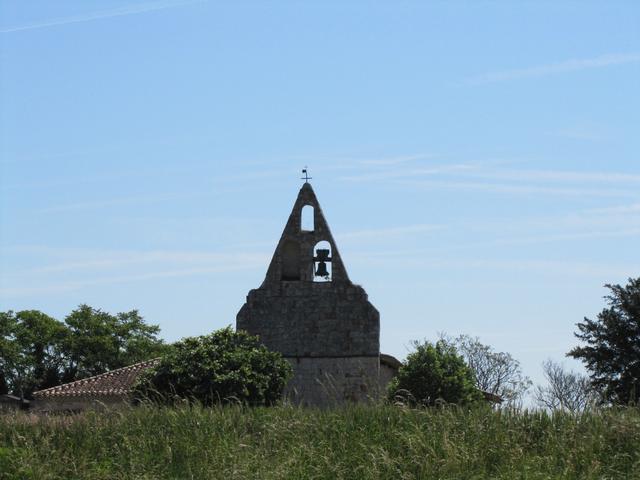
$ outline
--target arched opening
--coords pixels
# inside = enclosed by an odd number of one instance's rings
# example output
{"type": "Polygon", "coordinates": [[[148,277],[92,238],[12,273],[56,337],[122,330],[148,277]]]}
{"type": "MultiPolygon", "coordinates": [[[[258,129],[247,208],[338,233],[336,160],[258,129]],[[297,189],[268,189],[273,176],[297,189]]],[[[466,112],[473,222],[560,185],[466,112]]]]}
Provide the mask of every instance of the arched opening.
{"type": "Polygon", "coordinates": [[[315,231],[314,218],[314,207],[310,205],[306,205],[302,207],[301,216],[301,231],[315,231]]]}
{"type": "Polygon", "coordinates": [[[281,267],[281,280],[290,281],[295,281],[300,280],[300,247],[299,243],[293,240],[286,240],[283,244],[282,248],[281,259],[282,262],[281,267]]]}
{"type": "Polygon", "coordinates": [[[320,241],[314,246],[313,253],[313,278],[314,282],[330,282],[332,278],[332,253],[331,244],[327,241],[320,241]]]}

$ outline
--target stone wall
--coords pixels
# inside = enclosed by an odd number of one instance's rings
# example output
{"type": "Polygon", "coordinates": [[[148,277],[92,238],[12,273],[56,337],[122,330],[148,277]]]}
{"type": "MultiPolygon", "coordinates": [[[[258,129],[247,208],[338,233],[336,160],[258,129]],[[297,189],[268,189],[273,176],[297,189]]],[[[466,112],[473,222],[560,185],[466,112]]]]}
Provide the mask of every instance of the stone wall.
{"type": "Polygon", "coordinates": [[[285,356],[300,357],[377,356],[379,352],[379,313],[368,301],[366,293],[360,286],[344,284],[301,282],[280,282],[279,289],[265,288],[250,291],[247,301],[237,315],[237,328],[259,336],[262,342],[270,349],[281,352],[285,356]]]}
{"type": "Polygon", "coordinates": [[[379,380],[378,373],[379,361],[377,357],[325,358],[295,357],[286,357],[295,370],[295,376],[285,389],[285,398],[293,403],[311,406],[325,406],[338,405],[350,402],[364,402],[377,399],[379,395],[379,380]]]}

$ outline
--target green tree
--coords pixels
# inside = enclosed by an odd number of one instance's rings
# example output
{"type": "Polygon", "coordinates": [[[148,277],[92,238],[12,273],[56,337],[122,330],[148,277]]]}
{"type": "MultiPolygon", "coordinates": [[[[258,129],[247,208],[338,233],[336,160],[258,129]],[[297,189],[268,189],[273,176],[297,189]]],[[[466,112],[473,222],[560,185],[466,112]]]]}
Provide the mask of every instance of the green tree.
{"type": "Polygon", "coordinates": [[[11,392],[22,397],[29,397],[34,390],[57,385],[60,381],[64,360],[60,347],[66,334],[66,330],[64,324],[41,312],[34,310],[26,310],[15,313],[11,311],[0,313],[0,373],[7,388],[11,392]]]}
{"type": "Polygon", "coordinates": [[[399,391],[407,391],[420,403],[426,405],[432,405],[439,401],[458,404],[466,404],[474,402],[483,398],[480,392],[476,387],[476,381],[473,373],[452,344],[442,340],[434,344],[427,341],[422,342],[413,341],[414,351],[409,354],[399,369],[398,374],[390,384],[388,393],[393,399],[399,391]]]}
{"type": "Polygon", "coordinates": [[[584,322],[577,324],[579,331],[574,335],[587,345],[573,348],[567,355],[582,360],[590,374],[592,385],[607,401],[620,404],[637,403],[640,395],[640,278],[629,278],[626,286],[606,284],[611,293],[605,297],[608,306],[599,313],[595,321],[584,317],[584,322]]]}
{"type": "Polygon", "coordinates": [[[0,395],[7,394],[9,391],[9,386],[2,370],[2,367],[0,365],[0,395]]]}
{"type": "Polygon", "coordinates": [[[291,366],[279,353],[270,351],[259,342],[258,338],[242,331],[236,332],[228,327],[204,336],[186,338],[174,344],[163,357],[158,365],[143,376],[136,387],[138,397],[167,401],[177,398],[195,400],[207,405],[233,400],[253,405],[272,405],[280,399],[285,385],[292,373],[291,366]]]}
{"type": "Polygon", "coordinates": [[[159,356],[165,351],[166,346],[157,336],[160,329],[158,325],[148,325],[136,310],[113,315],[83,304],[69,314],[65,319],[68,332],[62,345],[67,363],[64,374],[64,381],[70,381],[91,376],[159,356]]]}
{"type": "Polygon", "coordinates": [[[112,315],[82,304],[62,322],[36,310],[0,312],[0,393],[7,392],[29,398],[33,391],[84,378],[158,356],[168,347],[157,336],[160,327],[146,324],[136,310],[112,315]]]}
{"type": "Polygon", "coordinates": [[[25,362],[23,357],[20,353],[15,337],[18,323],[13,311],[9,311],[0,313],[0,372],[2,379],[1,383],[7,393],[12,393],[15,391],[24,391],[23,381],[25,368],[25,362]]]}

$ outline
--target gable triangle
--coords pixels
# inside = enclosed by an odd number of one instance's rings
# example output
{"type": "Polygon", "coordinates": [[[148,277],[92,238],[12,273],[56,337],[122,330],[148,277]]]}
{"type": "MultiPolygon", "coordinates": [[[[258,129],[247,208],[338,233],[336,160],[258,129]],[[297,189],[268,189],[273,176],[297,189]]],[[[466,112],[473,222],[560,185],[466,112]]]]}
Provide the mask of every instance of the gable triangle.
{"type": "Polygon", "coordinates": [[[349,279],[334,239],[311,184],[305,183],[301,188],[277,246],[267,272],[263,286],[288,281],[314,282],[314,258],[317,254],[315,248],[319,242],[325,241],[330,244],[331,254],[331,283],[351,283],[349,279]],[[314,223],[313,230],[302,230],[302,211],[304,206],[309,206],[313,208],[314,223]]]}

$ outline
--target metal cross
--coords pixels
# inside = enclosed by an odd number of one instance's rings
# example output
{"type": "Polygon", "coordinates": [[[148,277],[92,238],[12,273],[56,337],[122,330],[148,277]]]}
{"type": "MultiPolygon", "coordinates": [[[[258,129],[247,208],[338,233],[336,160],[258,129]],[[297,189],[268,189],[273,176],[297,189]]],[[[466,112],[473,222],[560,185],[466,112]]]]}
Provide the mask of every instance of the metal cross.
{"type": "Polygon", "coordinates": [[[308,168],[306,165],[305,167],[302,171],[302,173],[306,176],[300,179],[306,180],[305,181],[305,183],[308,183],[308,180],[312,179],[312,177],[309,177],[308,174],[308,168]]]}

